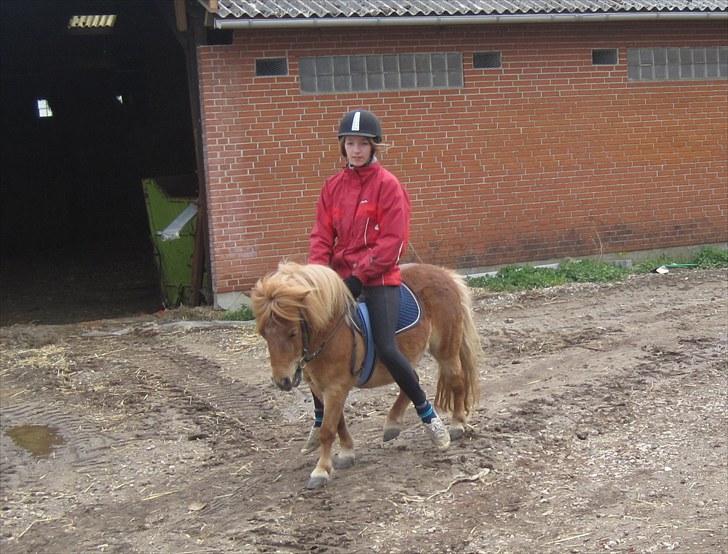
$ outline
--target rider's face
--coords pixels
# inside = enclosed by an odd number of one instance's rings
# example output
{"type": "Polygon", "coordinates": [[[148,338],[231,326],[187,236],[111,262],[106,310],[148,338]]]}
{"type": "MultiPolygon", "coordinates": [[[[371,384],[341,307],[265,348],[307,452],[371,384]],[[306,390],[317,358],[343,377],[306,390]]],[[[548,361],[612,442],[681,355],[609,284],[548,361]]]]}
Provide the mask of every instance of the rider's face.
{"type": "Polygon", "coordinates": [[[372,153],[372,147],[370,141],[367,137],[355,136],[347,136],[344,141],[344,145],[348,162],[355,167],[361,167],[365,165],[370,161],[372,153]]]}

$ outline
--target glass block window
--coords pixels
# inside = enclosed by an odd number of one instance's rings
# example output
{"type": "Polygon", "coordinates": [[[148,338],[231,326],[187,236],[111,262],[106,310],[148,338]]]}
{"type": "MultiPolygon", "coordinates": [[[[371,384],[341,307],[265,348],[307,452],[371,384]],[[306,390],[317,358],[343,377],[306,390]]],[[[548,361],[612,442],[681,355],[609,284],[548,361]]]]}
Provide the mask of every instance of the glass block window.
{"type": "Polygon", "coordinates": [[[501,68],[501,52],[497,51],[492,51],[490,52],[477,52],[473,54],[473,67],[478,69],[501,68]]]}
{"type": "Polygon", "coordinates": [[[728,79],[728,45],[718,47],[701,47],[697,48],[687,47],[678,48],[674,47],[632,48],[627,50],[628,72],[629,80],[648,81],[677,80],[697,80],[728,79]]]}
{"type": "Polygon", "coordinates": [[[301,91],[305,93],[333,93],[430,88],[457,88],[463,86],[462,54],[458,53],[408,53],[400,54],[306,57],[301,58],[299,63],[301,91]]]}

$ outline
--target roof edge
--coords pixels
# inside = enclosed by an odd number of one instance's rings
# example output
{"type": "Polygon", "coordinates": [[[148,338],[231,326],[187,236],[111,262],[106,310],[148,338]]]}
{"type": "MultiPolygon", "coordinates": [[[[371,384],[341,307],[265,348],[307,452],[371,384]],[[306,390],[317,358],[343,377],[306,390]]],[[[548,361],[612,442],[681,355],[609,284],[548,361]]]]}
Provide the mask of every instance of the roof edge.
{"type": "Polygon", "coordinates": [[[476,24],[572,23],[635,21],[698,20],[728,20],[728,12],[715,11],[685,12],[645,12],[542,14],[456,15],[458,16],[409,16],[363,17],[301,18],[253,18],[227,19],[215,17],[213,26],[217,29],[306,28],[391,26],[435,26],[476,24]]]}

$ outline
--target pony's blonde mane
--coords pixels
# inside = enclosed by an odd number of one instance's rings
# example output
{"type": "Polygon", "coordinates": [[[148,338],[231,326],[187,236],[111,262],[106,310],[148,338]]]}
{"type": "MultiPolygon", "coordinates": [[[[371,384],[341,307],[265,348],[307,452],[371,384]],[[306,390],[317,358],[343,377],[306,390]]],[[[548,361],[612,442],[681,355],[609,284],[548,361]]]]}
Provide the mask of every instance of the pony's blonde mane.
{"type": "Polygon", "coordinates": [[[313,264],[303,265],[292,262],[281,262],[277,270],[260,279],[251,292],[251,306],[256,319],[257,330],[260,332],[272,317],[286,321],[300,321],[303,317],[313,332],[323,329],[333,320],[349,307],[353,300],[341,278],[331,269],[322,265],[313,264]]]}

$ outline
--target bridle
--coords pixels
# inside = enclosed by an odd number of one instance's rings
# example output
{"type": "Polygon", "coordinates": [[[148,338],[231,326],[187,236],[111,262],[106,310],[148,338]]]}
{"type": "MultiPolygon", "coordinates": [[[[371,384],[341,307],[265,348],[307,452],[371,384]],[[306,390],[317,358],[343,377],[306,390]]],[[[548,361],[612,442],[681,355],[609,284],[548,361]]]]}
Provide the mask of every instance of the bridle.
{"type": "MultiPolygon", "coordinates": [[[[334,336],[346,318],[348,312],[344,311],[339,318],[336,324],[319,346],[312,353],[310,350],[310,333],[308,324],[301,313],[302,355],[297,364],[296,369],[292,381],[293,387],[297,387],[300,383],[303,371],[309,362],[317,358],[323,351],[329,342],[334,336]]],[[[356,346],[355,333],[353,326],[349,326],[352,336],[351,372],[354,373],[356,360],[356,346]]]]}

